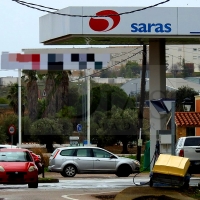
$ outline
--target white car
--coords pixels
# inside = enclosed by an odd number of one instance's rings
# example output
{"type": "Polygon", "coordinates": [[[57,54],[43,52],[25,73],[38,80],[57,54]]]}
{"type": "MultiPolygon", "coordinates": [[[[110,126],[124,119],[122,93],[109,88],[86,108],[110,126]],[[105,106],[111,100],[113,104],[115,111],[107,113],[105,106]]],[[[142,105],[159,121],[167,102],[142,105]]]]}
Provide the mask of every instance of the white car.
{"type": "Polygon", "coordinates": [[[19,148],[17,146],[13,145],[0,145],[0,149],[3,148],[19,148]]]}
{"type": "Polygon", "coordinates": [[[199,174],[200,172],[200,136],[190,136],[186,137],[180,137],[177,142],[175,150],[176,156],[179,156],[189,158],[191,165],[190,163],[189,173],[192,174],[199,174]]]}
{"type": "Polygon", "coordinates": [[[91,174],[115,174],[119,177],[128,177],[132,173],[139,172],[140,168],[140,164],[137,160],[128,158],[120,157],[104,149],[96,147],[88,146],[80,146],[76,147],[68,147],[58,148],[54,151],[50,157],[49,162],[48,170],[54,172],[58,172],[64,177],[74,177],[77,173],[80,174],[86,173],[91,174]]]}

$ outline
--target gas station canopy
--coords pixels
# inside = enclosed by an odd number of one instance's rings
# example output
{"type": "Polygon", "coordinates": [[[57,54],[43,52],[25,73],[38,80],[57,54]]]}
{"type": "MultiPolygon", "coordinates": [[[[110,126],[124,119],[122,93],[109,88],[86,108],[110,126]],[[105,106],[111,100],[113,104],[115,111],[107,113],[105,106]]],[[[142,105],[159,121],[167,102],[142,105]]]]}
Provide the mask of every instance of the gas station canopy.
{"type": "Polygon", "coordinates": [[[167,44],[200,44],[200,25],[199,21],[200,17],[200,8],[190,7],[156,7],[143,10],[141,11],[133,12],[143,7],[67,7],[57,12],[65,15],[50,14],[40,17],[39,21],[40,25],[40,42],[46,45],[134,45],[149,44],[149,39],[158,38],[165,38],[167,44]],[[80,15],[79,16],[64,16],[67,15],[80,15]],[[131,12],[130,14],[123,14],[121,13],[131,12]]]}

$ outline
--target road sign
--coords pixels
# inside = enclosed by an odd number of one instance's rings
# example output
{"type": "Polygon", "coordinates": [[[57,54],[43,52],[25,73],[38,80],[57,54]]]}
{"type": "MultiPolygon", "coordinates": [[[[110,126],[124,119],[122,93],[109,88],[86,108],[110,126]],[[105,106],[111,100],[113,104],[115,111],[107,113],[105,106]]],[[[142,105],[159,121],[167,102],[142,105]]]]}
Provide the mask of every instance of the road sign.
{"type": "Polygon", "coordinates": [[[9,134],[11,135],[15,134],[16,130],[16,127],[14,125],[10,125],[8,129],[9,134]]]}
{"type": "Polygon", "coordinates": [[[83,125],[79,124],[77,126],[77,131],[80,132],[81,132],[82,128],[82,126],[83,125]]]}

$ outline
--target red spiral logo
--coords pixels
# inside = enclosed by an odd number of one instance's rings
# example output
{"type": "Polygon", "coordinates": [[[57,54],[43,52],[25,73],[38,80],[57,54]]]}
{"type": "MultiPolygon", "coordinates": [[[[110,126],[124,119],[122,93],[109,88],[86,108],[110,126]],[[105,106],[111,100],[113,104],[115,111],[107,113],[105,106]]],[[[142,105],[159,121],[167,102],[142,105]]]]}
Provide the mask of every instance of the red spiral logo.
{"type": "Polygon", "coordinates": [[[92,30],[99,32],[105,32],[109,31],[113,29],[118,25],[120,21],[120,17],[118,13],[116,11],[110,10],[104,10],[97,13],[96,12],[96,16],[100,16],[99,17],[93,18],[90,19],[89,24],[92,30]],[[116,16],[103,17],[109,15],[114,15],[116,16]],[[101,15],[102,17],[100,17],[101,15]]]}

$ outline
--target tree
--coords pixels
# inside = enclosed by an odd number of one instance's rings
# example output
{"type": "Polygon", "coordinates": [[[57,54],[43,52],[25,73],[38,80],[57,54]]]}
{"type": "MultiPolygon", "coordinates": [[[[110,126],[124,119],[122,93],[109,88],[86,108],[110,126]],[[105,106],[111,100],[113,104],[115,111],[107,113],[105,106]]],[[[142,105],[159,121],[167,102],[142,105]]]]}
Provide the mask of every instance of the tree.
{"type": "Polygon", "coordinates": [[[56,85],[55,84],[56,88],[56,112],[57,112],[65,106],[68,106],[68,98],[69,82],[69,77],[67,76],[71,75],[71,71],[67,70],[68,71],[59,71],[56,73],[56,77],[55,81],[56,85]]]}
{"type": "Polygon", "coordinates": [[[135,101],[134,99],[129,97],[121,88],[107,84],[102,84],[101,86],[92,88],[91,95],[91,113],[93,113],[95,111],[107,111],[111,110],[112,106],[115,106],[123,109],[130,108],[134,109],[135,107],[135,101]]]}
{"type": "Polygon", "coordinates": [[[55,79],[56,73],[53,71],[48,71],[48,74],[46,74],[45,90],[46,94],[46,101],[45,106],[46,104],[44,115],[43,113],[43,117],[45,117],[53,115],[56,113],[56,108],[55,103],[56,105],[56,101],[55,90],[56,92],[55,83],[55,79]]]}
{"type": "Polygon", "coordinates": [[[22,136],[22,141],[25,142],[31,142],[31,135],[30,130],[32,119],[31,120],[28,116],[24,116],[23,118],[22,116],[22,124],[21,122],[22,130],[21,128],[22,136]]]}
{"type": "Polygon", "coordinates": [[[53,143],[55,142],[59,144],[60,144],[64,141],[63,126],[64,125],[60,124],[58,119],[56,119],[42,118],[32,123],[31,127],[30,128],[30,132],[32,136],[34,139],[39,141],[41,145],[42,144],[46,144],[47,151],[49,152],[53,152],[53,143]]]}
{"type": "Polygon", "coordinates": [[[178,89],[176,92],[176,111],[180,112],[185,110],[183,110],[183,106],[182,103],[185,98],[190,98],[193,103],[193,105],[191,107],[191,111],[194,111],[195,109],[195,95],[196,97],[199,93],[194,90],[194,89],[187,86],[183,86],[179,88],[178,89]]]}
{"type": "MultiPolygon", "coordinates": [[[[11,141],[11,136],[8,131],[8,129],[10,125],[14,125],[16,129],[16,131],[14,135],[13,136],[13,144],[17,144],[18,142],[19,135],[18,134],[18,116],[16,115],[7,115],[1,120],[0,127],[1,125],[0,136],[2,132],[3,133],[5,134],[5,138],[3,135],[1,137],[5,139],[6,137],[6,140],[9,144],[11,141]]],[[[31,121],[28,116],[24,116],[26,117],[22,117],[22,124],[21,133],[22,141],[27,142],[31,140],[30,135],[30,129],[31,121]]]]}
{"type": "MultiPolygon", "coordinates": [[[[128,108],[135,109],[135,99],[131,97],[130,97],[120,88],[116,86],[113,86],[109,84],[102,84],[92,88],[91,93],[90,109],[90,113],[91,115],[95,112],[97,111],[106,112],[110,110],[111,110],[112,106],[115,106],[124,109],[128,108]]],[[[76,118],[77,118],[82,121],[84,114],[88,114],[83,111],[84,106],[87,102],[88,101],[83,101],[83,99],[86,100],[87,98],[86,94],[84,97],[82,95],[79,99],[79,101],[77,105],[77,114],[76,118]]]]}
{"type": "Polygon", "coordinates": [[[39,99],[38,102],[38,113],[37,111],[38,114],[37,119],[43,118],[44,113],[46,108],[46,100],[44,99],[39,99]]]}
{"type": "Polygon", "coordinates": [[[61,119],[65,118],[69,120],[71,123],[72,125],[73,123],[72,129],[76,127],[77,123],[76,122],[77,118],[76,120],[76,109],[74,107],[70,106],[64,106],[56,115],[57,118],[61,119]]]}
{"type": "Polygon", "coordinates": [[[27,91],[27,100],[28,108],[29,118],[33,121],[37,119],[38,113],[38,86],[37,82],[38,78],[37,71],[33,70],[23,70],[24,77],[23,75],[22,77],[26,83],[27,91]]]}
{"type": "MultiPolygon", "coordinates": [[[[105,112],[97,111],[93,113],[91,117],[90,124],[91,142],[93,143],[97,143],[98,147],[103,147],[103,135],[98,135],[97,133],[100,128],[101,128],[100,126],[100,122],[105,116],[106,115],[105,112]]],[[[83,125],[83,132],[85,132],[86,134],[87,125],[86,123],[82,123],[83,125]]],[[[108,143],[104,143],[105,145],[108,143]]]]}
{"type": "MultiPolygon", "coordinates": [[[[79,86],[76,85],[77,86],[69,86],[68,97],[68,106],[72,106],[75,107],[77,105],[79,97],[79,86]]],[[[81,88],[82,86],[82,85],[80,86],[81,88]]]]}
{"type": "Polygon", "coordinates": [[[0,104],[8,104],[9,103],[8,99],[4,98],[0,98],[0,104]]]}
{"type": "Polygon", "coordinates": [[[100,119],[99,124],[99,128],[97,131],[97,136],[98,134],[100,138],[101,136],[102,143],[106,144],[107,143],[113,144],[115,142],[119,140],[123,143],[123,149],[122,153],[128,153],[127,147],[128,141],[132,141],[137,139],[137,127],[138,121],[137,114],[134,110],[130,109],[126,109],[124,110],[115,106],[113,106],[111,110],[108,115],[106,114],[100,119]]]}
{"type": "Polygon", "coordinates": [[[185,63],[185,59],[183,57],[182,64],[182,74],[184,78],[189,76],[190,72],[189,74],[189,70],[185,63]]]}
{"type": "Polygon", "coordinates": [[[48,74],[46,74],[47,79],[46,80],[45,86],[46,96],[46,107],[44,115],[45,117],[50,116],[54,116],[62,107],[67,106],[68,102],[68,95],[69,79],[68,75],[72,74],[70,73],[72,72],[68,70],[66,71],[48,71],[48,74]]]}
{"type": "Polygon", "coordinates": [[[8,138],[8,135],[7,137],[5,126],[4,128],[1,124],[0,127],[0,144],[2,144],[6,143],[6,142],[8,138]]]}
{"type": "Polygon", "coordinates": [[[13,138],[13,144],[16,145],[18,141],[18,116],[14,114],[15,115],[11,114],[13,115],[4,116],[6,117],[1,121],[1,132],[4,133],[5,133],[6,141],[7,143],[11,143],[11,135],[10,135],[8,130],[10,125],[14,125],[16,129],[16,131],[14,135],[12,136],[13,138]]]}
{"type": "Polygon", "coordinates": [[[172,73],[174,78],[176,78],[177,75],[180,70],[181,72],[182,65],[181,67],[180,63],[175,63],[177,64],[173,64],[169,69],[170,72],[172,73]]]}
{"type": "Polygon", "coordinates": [[[103,70],[100,75],[100,78],[111,78],[112,76],[112,71],[110,70],[103,70]]]}
{"type": "Polygon", "coordinates": [[[137,62],[132,61],[128,61],[126,65],[123,68],[122,66],[119,72],[119,75],[126,78],[131,78],[138,77],[139,73],[140,75],[141,68],[137,62]]]}
{"type": "MultiPolygon", "coordinates": [[[[12,108],[15,114],[18,114],[18,84],[16,83],[12,84],[11,83],[10,87],[7,97],[8,101],[9,99],[9,104],[12,108]]],[[[23,86],[21,89],[21,104],[22,112],[22,116],[24,116],[26,101],[26,99],[25,90],[23,86]]]]}
{"type": "Polygon", "coordinates": [[[57,119],[58,123],[62,125],[63,130],[62,134],[64,135],[64,140],[68,137],[70,136],[73,131],[73,125],[71,121],[72,120],[66,117],[61,117],[63,118],[59,118],[57,119]]]}

